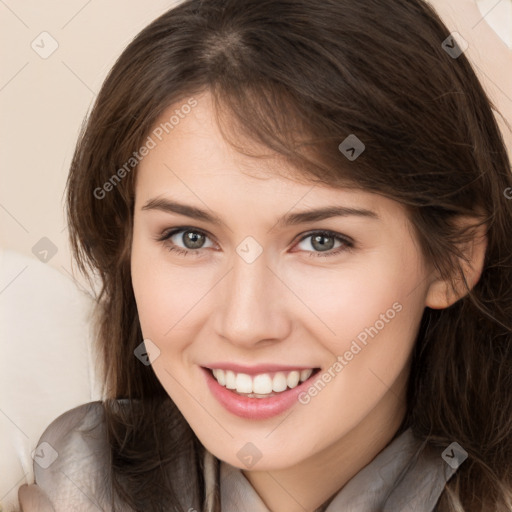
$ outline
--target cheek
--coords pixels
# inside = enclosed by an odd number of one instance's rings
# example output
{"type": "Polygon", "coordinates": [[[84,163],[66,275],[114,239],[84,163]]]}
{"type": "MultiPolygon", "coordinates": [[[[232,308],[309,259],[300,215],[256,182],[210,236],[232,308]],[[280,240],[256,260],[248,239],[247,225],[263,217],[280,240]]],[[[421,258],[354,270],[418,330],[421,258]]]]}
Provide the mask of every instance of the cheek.
{"type": "Polygon", "coordinates": [[[377,321],[381,313],[385,313],[399,299],[404,296],[404,291],[406,286],[405,279],[388,266],[379,263],[372,265],[362,265],[340,266],[338,270],[328,271],[323,269],[301,274],[300,278],[293,279],[294,285],[294,291],[311,313],[305,316],[317,320],[318,327],[327,328],[339,339],[353,336],[364,327],[377,321]]]}
{"type": "Polygon", "coordinates": [[[168,274],[162,268],[162,259],[148,241],[143,240],[142,236],[135,228],[131,254],[131,270],[132,284],[142,331],[144,338],[148,338],[157,342],[170,327],[169,323],[172,319],[168,317],[173,308],[176,295],[176,290],[171,287],[168,278],[168,274]]]}
{"type": "Polygon", "coordinates": [[[142,332],[144,337],[153,340],[162,350],[179,349],[178,343],[180,339],[187,339],[191,333],[191,320],[196,321],[199,314],[203,311],[201,299],[208,291],[208,282],[203,277],[199,277],[194,267],[171,265],[166,249],[159,247],[153,247],[148,243],[142,243],[134,236],[131,261],[132,283],[142,332]]]}
{"type": "MultiPolygon", "coordinates": [[[[315,329],[316,337],[332,355],[324,372],[327,383],[324,390],[318,392],[310,388],[301,403],[307,403],[308,411],[315,421],[310,427],[311,436],[315,435],[317,424],[331,425],[325,437],[339,435],[339,428],[350,429],[380,403],[391,389],[391,402],[403,391],[407,374],[407,363],[414,345],[419,324],[424,308],[422,301],[423,288],[419,287],[412,293],[410,283],[396,278],[384,280],[381,274],[381,280],[356,280],[353,286],[338,294],[337,309],[326,303],[324,321],[335,331],[336,335],[325,335],[325,327],[317,322],[315,329]],[[358,289],[359,283],[365,284],[358,289]],[[325,404],[337,404],[329,407],[325,404]]],[[[297,428],[303,428],[297,423],[297,428]]],[[[319,384],[318,389],[324,388],[319,384]]]]}
{"type": "Polygon", "coordinates": [[[423,274],[415,259],[410,261],[405,267],[398,254],[388,258],[376,254],[374,258],[366,260],[365,265],[351,265],[332,272],[317,273],[318,278],[304,275],[298,292],[311,313],[303,316],[301,320],[315,339],[321,340],[322,344],[335,356],[346,354],[347,361],[359,361],[356,365],[370,366],[374,364],[392,372],[400,371],[400,365],[404,364],[413,345],[424,308],[425,290],[421,285],[423,274]]]}

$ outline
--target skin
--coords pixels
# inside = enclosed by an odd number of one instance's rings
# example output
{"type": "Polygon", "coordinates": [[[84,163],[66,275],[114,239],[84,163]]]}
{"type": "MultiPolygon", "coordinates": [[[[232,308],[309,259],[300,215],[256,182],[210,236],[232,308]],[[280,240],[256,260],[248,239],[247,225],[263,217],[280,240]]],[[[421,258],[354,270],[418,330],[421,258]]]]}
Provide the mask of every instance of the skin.
{"type": "MultiPolygon", "coordinates": [[[[143,159],[137,172],[131,263],[133,284],[143,336],[158,347],[160,354],[152,362],[153,370],[204,446],[220,459],[240,469],[271,512],[311,512],[336,493],[393,440],[406,411],[405,393],[412,351],[424,308],[446,308],[466,293],[460,285],[453,292],[423,258],[407,215],[398,202],[360,190],[314,186],[302,179],[276,155],[259,160],[237,153],[222,137],[214,120],[210,95],[195,96],[199,103],[143,159]],[[363,347],[307,405],[298,402],[282,414],[266,420],[247,420],[227,412],[210,393],[199,367],[220,359],[249,365],[271,363],[322,368],[321,375],[331,370],[339,355],[343,356],[363,329],[373,326],[396,302],[402,307],[363,347]],[[345,216],[281,227],[276,224],[281,215],[330,205],[369,209],[379,217],[345,216]],[[166,197],[207,210],[223,219],[223,226],[156,209],[142,209],[150,199],[166,197]],[[183,230],[165,242],[156,240],[172,228],[194,229],[206,235],[187,256],[168,250],[172,243],[186,249],[183,230]],[[241,258],[235,250],[248,235],[255,239],[263,251],[251,264],[241,258]],[[306,235],[327,229],[352,240],[352,251],[341,241],[326,237],[324,250],[306,235]],[[247,442],[254,443],[263,457],[249,469],[236,455],[247,442]],[[341,248],[345,250],[329,257],[322,256],[341,248]]],[[[470,287],[480,278],[487,244],[484,225],[464,252],[470,262],[462,264],[470,287]]],[[[23,510],[54,510],[38,485],[20,486],[19,499],[23,510]]],[[[170,107],[156,124],[167,120],[181,104],[170,107]]],[[[472,219],[459,219],[461,227],[472,219]]]]}
{"type": "Polygon", "coordinates": [[[42,489],[38,485],[32,484],[29,485],[25,484],[18,489],[18,497],[20,504],[20,512],[55,512],[55,510],[49,499],[42,489]]]}
{"type": "MultiPolygon", "coordinates": [[[[161,354],[152,362],[154,372],[205,447],[218,458],[240,469],[270,510],[278,512],[312,511],[335,493],[391,442],[405,414],[405,395],[411,353],[424,307],[443,308],[456,300],[424,260],[401,204],[367,191],[315,186],[297,178],[281,159],[271,155],[266,159],[257,159],[238,153],[224,141],[215,121],[209,93],[196,97],[199,103],[142,161],[137,173],[132,252],[132,279],[143,335],[157,345],[161,354]],[[251,365],[269,362],[320,368],[326,372],[363,329],[373,325],[396,302],[403,307],[355,357],[306,405],[297,403],[281,415],[265,420],[247,420],[227,412],[210,392],[199,367],[219,360],[251,365]],[[328,205],[370,209],[380,217],[344,216],[278,228],[277,219],[287,213],[322,207],[328,205]],[[225,226],[171,212],[142,208],[152,198],[169,198],[204,209],[222,218],[225,226]],[[329,257],[305,234],[326,229],[351,238],[354,248],[329,257]],[[264,251],[249,265],[235,250],[248,235],[254,238],[264,251]],[[183,230],[165,242],[156,240],[172,228],[196,229],[205,236],[195,247],[183,241],[183,230]],[[249,470],[236,454],[249,441],[261,451],[263,457],[249,470]],[[172,244],[192,251],[185,256],[168,250],[172,244]]],[[[328,238],[332,252],[345,244],[328,238]]],[[[171,117],[175,104],[162,115],[162,121],[171,117]]]]}

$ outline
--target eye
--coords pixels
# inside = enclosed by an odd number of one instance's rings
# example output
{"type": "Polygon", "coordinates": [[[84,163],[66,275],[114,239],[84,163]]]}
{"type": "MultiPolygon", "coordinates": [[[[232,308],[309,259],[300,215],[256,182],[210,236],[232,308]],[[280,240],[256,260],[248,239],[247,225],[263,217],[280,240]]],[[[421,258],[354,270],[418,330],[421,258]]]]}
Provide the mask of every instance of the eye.
{"type": "Polygon", "coordinates": [[[324,257],[335,256],[343,252],[354,248],[354,242],[346,236],[330,231],[314,231],[316,232],[311,232],[302,237],[299,243],[301,243],[310,238],[309,246],[316,250],[314,251],[309,251],[303,247],[302,249],[310,253],[308,256],[313,257],[324,257]],[[332,250],[336,241],[341,242],[335,250],[332,250]]]}
{"type": "MultiPolygon", "coordinates": [[[[209,235],[204,231],[191,227],[180,227],[165,232],[157,238],[157,241],[162,242],[169,251],[185,256],[191,254],[197,256],[201,254],[201,250],[212,246],[204,246],[205,240],[209,239],[209,235]],[[178,242],[182,243],[184,247],[179,247],[178,242]]],[[[308,250],[305,246],[300,249],[309,252],[308,256],[313,257],[322,257],[335,256],[343,252],[354,248],[354,242],[349,238],[345,236],[334,232],[322,230],[308,233],[301,238],[298,245],[304,242],[308,239],[312,239],[309,244],[314,250],[308,250]],[[334,249],[335,242],[339,242],[339,245],[334,249]]]]}
{"type": "Polygon", "coordinates": [[[191,253],[197,255],[201,254],[199,250],[205,248],[203,245],[205,240],[210,237],[204,232],[195,228],[182,227],[166,232],[156,240],[163,243],[166,248],[171,252],[175,252],[185,256],[191,253]],[[181,241],[185,247],[181,247],[177,245],[177,241],[181,241]],[[181,233],[183,234],[180,236],[176,236],[181,233]]]}

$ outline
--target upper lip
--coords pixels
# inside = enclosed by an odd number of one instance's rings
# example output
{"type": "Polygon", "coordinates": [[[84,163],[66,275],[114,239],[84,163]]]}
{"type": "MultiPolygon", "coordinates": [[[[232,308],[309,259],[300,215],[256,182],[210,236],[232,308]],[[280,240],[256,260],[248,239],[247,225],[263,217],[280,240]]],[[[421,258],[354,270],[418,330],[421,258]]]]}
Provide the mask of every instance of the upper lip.
{"type": "Polygon", "coordinates": [[[239,364],[226,362],[216,362],[203,366],[203,367],[211,370],[216,369],[230,370],[236,373],[242,373],[250,375],[254,375],[262,373],[282,371],[287,372],[296,370],[299,371],[307,369],[314,369],[317,367],[311,366],[293,366],[270,364],[262,364],[251,366],[247,366],[239,364]]]}

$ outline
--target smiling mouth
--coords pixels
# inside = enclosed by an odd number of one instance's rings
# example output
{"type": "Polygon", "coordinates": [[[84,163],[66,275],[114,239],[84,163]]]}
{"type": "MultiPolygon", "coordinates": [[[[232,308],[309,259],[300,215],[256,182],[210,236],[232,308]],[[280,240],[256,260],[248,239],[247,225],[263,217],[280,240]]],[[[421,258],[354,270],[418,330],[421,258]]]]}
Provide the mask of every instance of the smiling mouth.
{"type": "Polygon", "coordinates": [[[320,370],[320,368],[313,368],[301,370],[266,372],[254,375],[249,375],[244,373],[234,372],[230,370],[205,368],[220,385],[238,395],[253,398],[267,398],[278,395],[295,388],[316,375],[320,370]]]}

